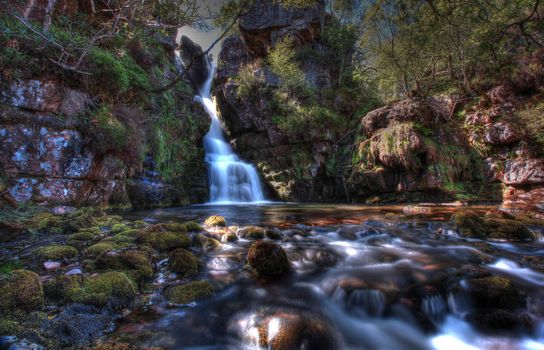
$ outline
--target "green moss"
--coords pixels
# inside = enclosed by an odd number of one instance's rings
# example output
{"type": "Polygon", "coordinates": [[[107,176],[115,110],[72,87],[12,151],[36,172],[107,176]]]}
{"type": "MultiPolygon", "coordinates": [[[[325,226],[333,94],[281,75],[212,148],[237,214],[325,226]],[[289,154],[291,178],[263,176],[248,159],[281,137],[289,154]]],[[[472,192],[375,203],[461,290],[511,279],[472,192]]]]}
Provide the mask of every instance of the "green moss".
{"type": "Polygon", "coordinates": [[[109,303],[113,306],[123,307],[129,305],[134,299],[137,293],[137,288],[134,282],[123,273],[113,271],[90,277],[85,279],[81,287],[69,289],[65,294],[70,301],[99,306],[104,306],[109,303]]]}
{"type": "Polygon", "coordinates": [[[155,249],[162,251],[170,251],[177,248],[185,248],[190,245],[191,241],[185,230],[184,226],[180,224],[170,224],[168,225],[158,224],[143,229],[138,232],[137,242],[148,244],[155,249]],[[172,229],[177,229],[174,231],[168,230],[168,226],[172,229]]]}
{"type": "Polygon", "coordinates": [[[201,234],[199,234],[194,237],[195,244],[199,246],[205,251],[210,251],[215,249],[216,248],[221,246],[221,244],[218,240],[205,236],[201,234]]]}
{"type": "Polygon", "coordinates": [[[104,252],[98,256],[95,262],[95,268],[99,270],[119,270],[123,272],[138,284],[140,284],[153,277],[153,267],[150,260],[146,254],[142,251],[130,250],[132,251],[114,252],[104,252]]]}
{"type": "Polygon", "coordinates": [[[536,239],[535,234],[528,229],[524,224],[518,221],[508,219],[486,218],[485,223],[487,226],[488,234],[487,238],[514,241],[532,241],[536,239]]]}
{"type": "Polygon", "coordinates": [[[38,248],[35,252],[41,260],[58,260],[71,259],[77,257],[78,253],[77,249],[71,246],[66,245],[60,246],[62,245],[52,245],[38,248]]]}
{"type": "Polygon", "coordinates": [[[283,274],[289,270],[289,263],[285,251],[278,245],[274,243],[265,241],[258,241],[253,243],[248,252],[247,259],[248,264],[258,275],[265,276],[273,276],[283,274]]]}
{"type": "Polygon", "coordinates": [[[198,232],[203,230],[202,226],[196,222],[192,221],[188,222],[187,222],[184,224],[187,231],[190,232],[198,232]]]}
{"type": "Polygon", "coordinates": [[[44,293],[47,298],[60,301],[69,302],[68,297],[68,293],[73,290],[80,288],[83,284],[84,278],[82,274],[77,274],[75,275],[64,275],[56,276],[55,278],[48,281],[43,285],[44,293]]]}
{"type": "Polygon", "coordinates": [[[98,224],[97,219],[104,216],[104,212],[101,208],[89,207],[84,207],[86,208],[81,208],[74,212],[70,214],[65,218],[63,223],[66,230],[70,232],[75,232],[83,228],[96,227],[98,224]]]}
{"type": "Polygon", "coordinates": [[[222,236],[222,241],[225,242],[233,242],[238,240],[238,236],[234,233],[232,232],[228,232],[222,236]]]}
{"type": "Polygon", "coordinates": [[[185,284],[167,289],[165,295],[168,301],[175,304],[188,304],[203,298],[209,297],[213,295],[215,291],[214,287],[210,282],[206,281],[194,281],[185,284]]]}
{"type": "Polygon", "coordinates": [[[224,217],[216,215],[212,216],[211,216],[205,220],[204,224],[207,226],[211,226],[226,227],[226,221],[224,217]]]}
{"type": "Polygon", "coordinates": [[[130,229],[125,231],[124,231],[115,235],[111,237],[111,241],[117,243],[133,243],[136,241],[138,234],[139,230],[135,229],[130,229]]]}
{"type": "Polygon", "coordinates": [[[126,224],[122,223],[115,223],[111,228],[110,232],[113,234],[117,234],[127,230],[129,228],[126,224]]]}
{"type": "Polygon", "coordinates": [[[452,221],[456,226],[459,232],[462,237],[473,238],[485,238],[487,235],[487,228],[483,219],[477,213],[467,210],[462,211],[458,211],[453,214],[451,218],[452,221]]]}
{"type": "Polygon", "coordinates": [[[536,237],[523,223],[515,220],[495,218],[484,218],[471,211],[457,211],[452,216],[452,221],[456,226],[461,236],[469,238],[492,239],[496,239],[512,241],[519,241],[534,240],[536,237]]]}
{"type": "Polygon", "coordinates": [[[21,329],[21,328],[18,322],[7,319],[2,318],[1,320],[0,318],[0,336],[12,335],[16,335],[21,329]]]}
{"type": "Polygon", "coordinates": [[[31,232],[45,232],[57,234],[63,234],[62,222],[60,217],[46,212],[42,212],[33,216],[26,224],[28,228],[31,232]]]}
{"type": "Polygon", "coordinates": [[[17,309],[21,309],[27,311],[35,310],[41,308],[44,302],[44,294],[41,282],[39,276],[34,272],[26,270],[15,270],[10,274],[0,279],[0,295],[3,295],[0,299],[0,310],[6,313],[15,311],[17,309]]]}
{"type": "Polygon", "coordinates": [[[521,291],[513,285],[511,281],[507,279],[499,277],[486,277],[484,278],[473,279],[467,281],[468,288],[472,296],[474,302],[478,308],[487,309],[492,309],[497,308],[509,310],[526,307],[526,301],[525,297],[521,291]]]}
{"type": "Polygon", "coordinates": [[[264,232],[264,228],[256,226],[250,226],[243,228],[240,232],[243,237],[244,238],[254,240],[258,240],[263,239],[265,235],[264,232]]]}
{"type": "Polygon", "coordinates": [[[97,228],[93,228],[89,229],[84,229],[80,230],[76,233],[69,236],[67,242],[69,244],[76,247],[80,248],[85,246],[96,239],[102,236],[101,231],[97,228]]]}
{"type": "Polygon", "coordinates": [[[98,243],[93,245],[87,248],[84,252],[85,255],[89,257],[96,257],[101,254],[105,252],[109,252],[114,250],[118,247],[115,243],[107,242],[100,242],[98,243]]]}
{"type": "Polygon", "coordinates": [[[172,271],[179,275],[179,277],[183,278],[192,276],[198,273],[199,267],[199,262],[197,258],[190,252],[184,249],[176,249],[171,253],[169,258],[170,262],[170,267],[172,271]]]}

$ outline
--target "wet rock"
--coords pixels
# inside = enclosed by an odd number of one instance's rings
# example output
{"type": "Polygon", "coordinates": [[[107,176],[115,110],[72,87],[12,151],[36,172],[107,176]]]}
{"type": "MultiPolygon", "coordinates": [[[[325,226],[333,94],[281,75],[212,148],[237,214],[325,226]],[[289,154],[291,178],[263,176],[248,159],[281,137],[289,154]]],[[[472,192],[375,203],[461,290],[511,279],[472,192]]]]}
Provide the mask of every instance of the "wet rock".
{"type": "Polygon", "coordinates": [[[264,318],[258,326],[259,344],[260,346],[275,350],[286,349],[334,349],[339,347],[334,333],[326,322],[317,316],[312,317],[288,312],[281,312],[264,318]]]}
{"type": "Polygon", "coordinates": [[[273,240],[281,240],[283,236],[281,230],[277,228],[273,227],[274,228],[266,228],[264,231],[266,237],[273,240]]]}
{"type": "Polygon", "coordinates": [[[511,281],[507,279],[499,277],[485,277],[483,278],[472,279],[467,281],[467,286],[475,306],[480,309],[494,309],[513,310],[526,307],[526,297],[519,289],[515,287],[511,281]]]}
{"type": "Polygon", "coordinates": [[[285,251],[277,244],[266,241],[258,241],[253,243],[248,252],[247,259],[248,264],[258,275],[265,276],[274,276],[286,273],[290,267],[285,251]]]}
{"type": "Polygon", "coordinates": [[[145,243],[160,251],[170,251],[179,248],[187,248],[191,243],[191,239],[187,234],[185,226],[181,225],[172,225],[168,226],[164,224],[158,224],[156,225],[150,226],[143,229],[138,233],[137,240],[138,243],[145,243]]]}
{"type": "Polygon", "coordinates": [[[203,230],[202,226],[196,222],[192,221],[190,222],[186,222],[184,225],[188,232],[199,232],[203,230]]]}
{"type": "Polygon", "coordinates": [[[54,318],[45,322],[43,326],[43,331],[49,336],[57,340],[61,346],[83,346],[108,333],[114,328],[114,316],[108,309],[100,309],[89,305],[73,304],[64,308],[63,311],[54,318]]]}
{"type": "Polygon", "coordinates": [[[488,239],[496,239],[514,241],[534,240],[535,238],[534,234],[524,225],[520,222],[513,220],[507,219],[487,218],[483,218],[479,215],[471,211],[457,211],[452,216],[451,220],[456,225],[457,229],[462,237],[488,239]]]}
{"type": "Polygon", "coordinates": [[[34,310],[40,309],[44,303],[44,294],[42,285],[39,277],[35,272],[24,270],[15,270],[7,277],[0,279],[0,295],[2,296],[0,299],[0,309],[5,313],[12,312],[18,309],[24,310],[28,312],[34,310]]]}
{"type": "Polygon", "coordinates": [[[337,230],[337,234],[344,239],[351,240],[355,240],[359,238],[379,234],[380,232],[378,229],[364,225],[344,225],[337,230]]]}
{"type": "Polygon", "coordinates": [[[230,232],[223,235],[222,234],[221,241],[224,242],[233,242],[238,240],[238,237],[235,233],[231,232],[230,232]]]}
{"type": "Polygon", "coordinates": [[[197,300],[209,297],[213,295],[215,291],[215,289],[211,283],[207,281],[194,281],[182,285],[169,288],[165,291],[165,296],[169,302],[176,304],[188,304],[197,300]]]}
{"type": "Polygon", "coordinates": [[[226,220],[221,216],[211,216],[205,220],[204,224],[207,226],[213,227],[215,226],[226,227],[226,220]]]}
{"type": "Polygon", "coordinates": [[[180,248],[175,250],[171,253],[169,258],[170,264],[170,269],[174,272],[180,277],[183,278],[192,276],[198,273],[199,267],[199,260],[190,252],[184,249],[180,248]]]}
{"type": "Polygon", "coordinates": [[[243,228],[239,229],[237,233],[243,238],[253,240],[258,240],[263,239],[265,235],[265,231],[264,228],[257,226],[248,226],[243,228]]]}
{"type": "Polygon", "coordinates": [[[491,310],[486,310],[474,312],[468,315],[467,316],[467,320],[475,324],[481,328],[492,330],[506,330],[511,331],[515,329],[520,327],[521,323],[519,318],[516,314],[500,309],[493,309],[491,310]]]}

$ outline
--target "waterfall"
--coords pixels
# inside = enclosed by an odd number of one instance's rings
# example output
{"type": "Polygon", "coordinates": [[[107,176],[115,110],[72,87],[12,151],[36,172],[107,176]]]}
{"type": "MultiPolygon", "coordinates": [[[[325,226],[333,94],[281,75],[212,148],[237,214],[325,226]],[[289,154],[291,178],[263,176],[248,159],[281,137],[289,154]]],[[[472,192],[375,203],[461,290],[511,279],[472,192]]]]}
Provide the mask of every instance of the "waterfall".
{"type": "Polygon", "coordinates": [[[204,136],[204,145],[206,154],[205,159],[208,165],[209,182],[210,190],[210,202],[227,204],[236,203],[259,202],[264,200],[261,183],[257,172],[254,166],[248,163],[243,162],[234,152],[231,146],[226,140],[222,126],[217,114],[215,105],[211,98],[211,88],[216,68],[212,60],[208,58],[209,71],[209,75],[206,81],[200,88],[200,96],[197,97],[211,118],[211,124],[209,132],[204,136]]]}

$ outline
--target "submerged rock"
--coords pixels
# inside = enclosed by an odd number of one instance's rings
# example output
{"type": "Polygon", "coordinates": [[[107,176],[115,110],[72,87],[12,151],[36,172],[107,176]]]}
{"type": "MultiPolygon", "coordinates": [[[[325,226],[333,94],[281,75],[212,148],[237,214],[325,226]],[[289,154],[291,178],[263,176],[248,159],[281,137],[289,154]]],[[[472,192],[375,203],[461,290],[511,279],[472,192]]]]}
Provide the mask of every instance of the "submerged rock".
{"type": "Polygon", "coordinates": [[[535,236],[524,224],[516,220],[497,218],[484,218],[477,214],[471,211],[458,211],[453,214],[451,220],[456,225],[457,229],[462,237],[470,238],[491,239],[496,239],[514,241],[519,241],[534,240],[535,236]]]}
{"type": "Polygon", "coordinates": [[[265,236],[265,229],[261,227],[257,226],[248,226],[238,230],[238,234],[243,238],[253,240],[259,240],[264,238],[265,236]]]}
{"type": "Polygon", "coordinates": [[[265,276],[271,276],[280,275],[287,272],[289,270],[290,266],[287,256],[282,247],[274,243],[266,241],[258,241],[253,243],[248,252],[247,259],[248,264],[258,275],[265,276]]]}
{"type": "Polygon", "coordinates": [[[207,281],[194,281],[185,284],[169,288],[165,291],[165,296],[169,302],[176,304],[188,304],[194,301],[211,296],[214,293],[215,289],[211,283],[207,281]]]}
{"type": "Polygon", "coordinates": [[[515,287],[511,281],[507,279],[499,277],[486,277],[482,278],[472,279],[467,281],[467,285],[474,303],[477,308],[482,309],[496,309],[513,310],[526,307],[526,297],[519,289],[515,287]]]}

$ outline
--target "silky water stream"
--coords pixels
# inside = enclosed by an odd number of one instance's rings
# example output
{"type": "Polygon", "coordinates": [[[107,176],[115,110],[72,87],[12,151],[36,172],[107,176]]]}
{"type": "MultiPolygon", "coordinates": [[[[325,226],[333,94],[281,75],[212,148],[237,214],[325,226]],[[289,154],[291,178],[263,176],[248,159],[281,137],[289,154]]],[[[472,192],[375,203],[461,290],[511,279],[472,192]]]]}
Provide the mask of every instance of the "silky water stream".
{"type": "MultiPolygon", "coordinates": [[[[463,349],[544,349],[544,265],[544,242],[520,243],[492,242],[460,239],[448,220],[454,207],[437,207],[423,220],[404,215],[400,206],[381,207],[283,204],[278,205],[198,206],[175,209],[134,212],[130,216],[153,222],[197,220],[201,221],[211,214],[224,215],[230,225],[258,225],[276,228],[283,238],[277,241],[287,253],[292,272],[279,278],[263,279],[255,277],[245,269],[245,257],[252,242],[244,239],[221,245],[203,255],[205,263],[196,279],[208,279],[217,286],[217,292],[213,297],[187,305],[167,305],[160,295],[161,288],[177,278],[165,269],[156,282],[157,289],[149,295],[147,304],[134,311],[121,323],[116,335],[139,340],[142,346],[161,346],[168,349],[463,349]],[[528,306],[513,310],[511,327],[493,323],[493,318],[482,322],[466,281],[483,276],[500,276],[508,278],[522,293],[528,306]],[[528,257],[535,264],[532,269],[523,265],[528,257]]],[[[475,211],[485,212],[489,207],[473,207],[475,211]]],[[[532,228],[542,237],[541,228],[532,228]]]]}

